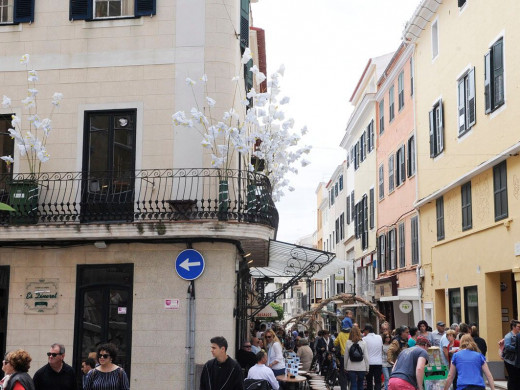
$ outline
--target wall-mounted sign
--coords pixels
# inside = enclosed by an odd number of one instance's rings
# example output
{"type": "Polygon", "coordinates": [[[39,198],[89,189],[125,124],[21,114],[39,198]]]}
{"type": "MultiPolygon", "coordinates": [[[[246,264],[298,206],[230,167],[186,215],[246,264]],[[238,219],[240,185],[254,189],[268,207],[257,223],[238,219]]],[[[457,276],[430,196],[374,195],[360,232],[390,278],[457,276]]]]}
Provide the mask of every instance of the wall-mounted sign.
{"type": "Polygon", "coordinates": [[[58,302],[58,285],[59,279],[26,279],[26,283],[24,313],[29,314],[36,314],[40,313],[51,314],[57,314],[58,302]]]}
{"type": "Polygon", "coordinates": [[[399,308],[402,313],[407,314],[411,312],[413,308],[412,303],[409,301],[403,301],[399,303],[399,308]]]}
{"type": "Polygon", "coordinates": [[[167,310],[177,310],[180,308],[179,299],[165,299],[164,302],[164,309],[167,310]]]}

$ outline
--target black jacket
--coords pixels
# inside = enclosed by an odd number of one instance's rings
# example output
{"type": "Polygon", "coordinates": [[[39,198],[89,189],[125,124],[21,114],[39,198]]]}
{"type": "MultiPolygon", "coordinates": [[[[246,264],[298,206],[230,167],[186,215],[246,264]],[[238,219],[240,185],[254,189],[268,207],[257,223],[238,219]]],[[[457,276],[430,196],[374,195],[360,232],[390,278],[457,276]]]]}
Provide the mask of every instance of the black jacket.
{"type": "Polygon", "coordinates": [[[244,390],[244,380],[242,370],[239,364],[235,360],[230,357],[228,357],[225,362],[219,363],[216,358],[209,361],[204,365],[201,375],[200,386],[200,390],[244,390]]]}
{"type": "Polygon", "coordinates": [[[34,384],[32,379],[28,373],[24,372],[16,372],[10,376],[9,380],[6,387],[5,386],[4,390],[12,390],[12,389],[17,381],[18,382],[23,386],[25,390],[35,390],[34,384]]]}

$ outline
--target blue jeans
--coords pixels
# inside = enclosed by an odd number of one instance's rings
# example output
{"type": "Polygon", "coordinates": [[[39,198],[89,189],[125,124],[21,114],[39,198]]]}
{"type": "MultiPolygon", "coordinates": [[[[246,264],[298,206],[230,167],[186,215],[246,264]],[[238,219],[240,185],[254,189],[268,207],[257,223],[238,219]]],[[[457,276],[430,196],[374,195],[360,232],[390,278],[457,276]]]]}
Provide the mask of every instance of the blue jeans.
{"type": "Polygon", "coordinates": [[[384,377],[384,389],[387,390],[388,390],[388,383],[390,378],[391,370],[392,372],[392,367],[384,367],[383,365],[382,369],[384,377]]]}
{"type": "Polygon", "coordinates": [[[363,384],[365,375],[367,373],[364,371],[347,371],[347,373],[350,383],[350,390],[363,390],[364,388],[363,384]]]}

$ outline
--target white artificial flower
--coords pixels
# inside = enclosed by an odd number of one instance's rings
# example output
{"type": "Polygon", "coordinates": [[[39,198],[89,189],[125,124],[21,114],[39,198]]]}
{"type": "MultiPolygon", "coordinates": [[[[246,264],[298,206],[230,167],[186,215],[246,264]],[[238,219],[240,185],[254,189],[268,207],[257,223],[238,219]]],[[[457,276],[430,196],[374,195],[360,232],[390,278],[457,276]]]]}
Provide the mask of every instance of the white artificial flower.
{"type": "Polygon", "coordinates": [[[222,166],[224,162],[224,159],[220,157],[218,157],[213,154],[212,154],[210,163],[212,167],[217,168],[223,167],[222,166]]]}
{"type": "Polygon", "coordinates": [[[51,125],[52,121],[48,118],[46,118],[41,121],[41,127],[43,130],[45,134],[45,136],[48,136],[49,133],[52,128],[51,125]]]}
{"type": "Polygon", "coordinates": [[[26,65],[29,63],[30,56],[29,54],[25,54],[19,59],[21,60],[19,60],[21,64],[26,65]]]}
{"type": "Polygon", "coordinates": [[[37,89],[31,88],[27,90],[29,91],[28,92],[30,96],[35,97],[37,95],[38,91],[37,89]]]}
{"type": "Polygon", "coordinates": [[[289,128],[293,128],[294,124],[294,119],[290,118],[282,124],[282,128],[285,130],[288,130],[289,128]]]}
{"type": "Polygon", "coordinates": [[[244,106],[249,106],[250,103],[248,99],[245,99],[241,101],[241,104],[244,106]]]}
{"type": "Polygon", "coordinates": [[[236,82],[240,80],[240,77],[239,76],[235,76],[232,78],[232,82],[236,82]]]}
{"type": "Polygon", "coordinates": [[[304,126],[301,130],[301,134],[304,135],[308,133],[308,129],[307,126],[304,126]]]}
{"type": "Polygon", "coordinates": [[[61,101],[63,98],[63,94],[59,92],[55,92],[52,97],[52,99],[51,103],[56,107],[58,107],[59,106],[61,101]]]}
{"type": "Polygon", "coordinates": [[[27,153],[27,149],[25,145],[23,144],[17,144],[19,151],[21,156],[25,156],[27,153]]]}
{"type": "Polygon", "coordinates": [[[41,147],[39,151],[37,151],[37,158],[43,163],[47,162],[49,160],[50,156],[45,149],[46,148],[41,147]]]}
{"type": "Polygon", "coordinates": [[[11,124],[14,128],[21,126],[21,120],[18,116],[14,115],[12,115],[12,119],[11,124]]]}
{"type": "Polygon", "coordinates": [[[2,106],[3,108],[7,108],[11,106],[11,99],[5,95],[3,95],[2,106]]]}
{"type": "Polygon", "coordinates": [[[174,125],[181,125],[186,126],[188,122],[184,111],[179,111],[172,115],[172,118],[174,125]]]}
{"type": "Polygon", "coordinates": [[[12,155],[7,155],[9,156],[4,156],[0,157],[0,159],[1,159],[6,162],[7,165],[9,165],[13,163],[14,163],[14,159],[10,156],[12,155]]]}
{"type": "Polygon", "coordinates": [[[201,140],[201,145],[205,148],[211,148],[212,145],[210,137],[208,135],[204,135],[202,141],[201,140]]]}
{"type": "Polygon", "coordinates": [[[197,83],[195,81],[188,77],[187,79],[186,77],[186,81],[185,79],[187,85],[192,86],[193,86],[197,83]]]}
{"type": "Polygon", "coordinates": [[[282,76],[284,76],[285,69],[285,65],[283,64],[282,63],[277,71],[277,73],[281,75],[282,76]]]}
{"type": "Polygon", "coordinates": [[[248,70],[254,74],[256,74],[260,72],[258,66],[256,65],[254,65],[248,70]]]}
{"type": "Polygon", "coordinates": [[[38,74],[37,74],[36,70],[32,70],[28,71],[28,81],[31,82],[35,82],[39,80],[38,78],[38,74]]]}
{"type": "Polygon", "coordinates": [[[302,159],[301,162],[301,166],[304,167],[305,167],[310,164],[310,161],[306,159],[302,159]]]}
{"type": "Polygon", "coordinates": [[[258,84],[260,84],[264,81],[266,80],[266,76],[261,72],[258,72],[256,75],[256,80],[258,84]]]}
{"type": "Polygon", "coordinates": [[[35,107],[35,101],[34,97],[30,96],[29,96],[21,101],[24,105],[27,108],[31,108],[35,107]]]}
{"type": "Polygon", "coordinates": [[[206,74],[203,74],[200,79],[201,79],[202,82],[205,83],[208,81],[208,78],[206,74]]]}
{"type": "Polygon", "coordinates": [[[295,191],[295,188],[291,186],[290,187],[289,185],[288,190],[291,192],[295,191]]]}
{"type": "Polygon", "coordinates": [[[282,105],[289,103],[290,99],[290,98],[286,96],[287,97],[282,98],[282,100],[280,102],[281,106],[282,105]]]}
{"type": "Polygon", "coordinates": [[[244,53],[241,60],[241,63],[245,65],[246,64],[252,59],[251,51],[250,48],[246,48],[244,51],[244,53]]]}
{"type": "Polygon", "coordinates": [[[250,99],[253,98],[257,96],[257,94],[254,88],[250,88],[252,89],[247,93],[246,97],[248,98],[246,99],[250,99]]]}
{"type": "Polygon", "coordinates": [[[209,107],[214,107],[216,103],[217,102],[213,99],[209,97],[206,97],[206,101],[207,101],[209,107]]]}

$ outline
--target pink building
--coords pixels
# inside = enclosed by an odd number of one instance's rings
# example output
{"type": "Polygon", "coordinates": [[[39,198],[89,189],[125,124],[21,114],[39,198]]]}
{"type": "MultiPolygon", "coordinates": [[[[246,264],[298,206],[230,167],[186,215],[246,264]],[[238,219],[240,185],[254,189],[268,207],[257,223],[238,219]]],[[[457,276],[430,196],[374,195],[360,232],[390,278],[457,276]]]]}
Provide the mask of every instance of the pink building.
{"type": "Polygon", "coordinates": [[[375,286],[375,298],[378,303],[379,309],[386,316],[392,327],[416,324],[420,318],[413,318],[422,312],[420,302],[418,266],[419,262],[418,215],[414,207],[416,196],[416,157],[414,120],[413,73],[413,47],[401,44],[378,82],[376,131],[377,135],[376,149],[377,169],[377,194],[376,198],[377,210],[377,262],[375,286]]]}

